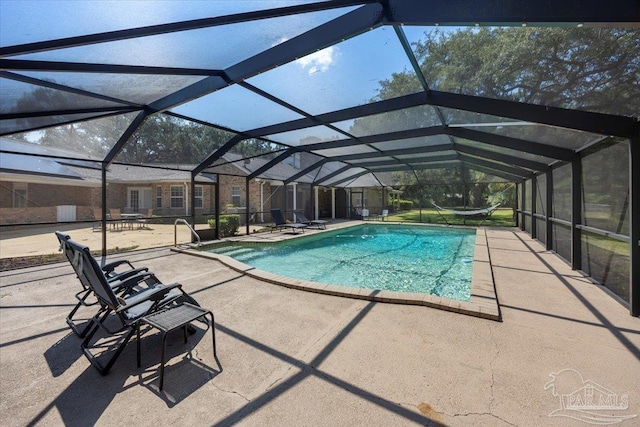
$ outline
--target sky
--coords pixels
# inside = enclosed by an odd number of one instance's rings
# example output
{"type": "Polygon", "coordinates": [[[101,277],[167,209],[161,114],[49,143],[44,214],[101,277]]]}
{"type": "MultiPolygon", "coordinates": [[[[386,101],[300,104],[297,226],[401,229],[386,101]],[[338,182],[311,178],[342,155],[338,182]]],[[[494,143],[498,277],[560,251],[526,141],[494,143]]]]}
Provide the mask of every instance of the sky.
{"type": "MultiPolygon", "coordinates": [[[[178,66],[211,69],[224,69],[277,44],[284,42],[314,27],[355,9],[355,7],[311,13],[283,19],[277,18],[149,37],[30,54],[14,57],[21,59],[159,66],[178,66]]],[[[311,114],[317,114],[367,103],[376,96],[380,81],[391,78],[393,73],[409,70],[411,66],[392,27],[382,26],[249,79],[249,83],[311,114]]],[[[298,1],[241,1],[237,0],[197,1],[148,0],[144,1],[90,1],[0,0],[0,45],[4,46],[184,20],[223,15],[251,10],[279,7],[302,3],[298,1]]],[[[176,112],[241,131],[303,117],[241,87],[233,86],[172,109],[176,112]]],[[[47,73],[29,72],[30,76],[68,83],[75,77],[69,73],[47,73]]],[[[406,33],[411,42],[429,28],[407,28],[406,33]]],[[[334,137],[336,133],[325,128],[314,130],[314,135],[323,138],[334,137]]],[[[100,89],[118,86],[110,83],[113,76],[106,76],[100,89]]],[[[139,78],[134,85],[128,84],[130,91],[142,84],[139,78]]],[[[149,76],[149,83],[153,84],[155,76],[149,76]]],[[[86,81],[101,79],[94,75],[86,81]]],[[[78,86],[84,77],[77,76],[78,86]]],[[[186,84],[194,82],[192,77],[186,84]]]]}

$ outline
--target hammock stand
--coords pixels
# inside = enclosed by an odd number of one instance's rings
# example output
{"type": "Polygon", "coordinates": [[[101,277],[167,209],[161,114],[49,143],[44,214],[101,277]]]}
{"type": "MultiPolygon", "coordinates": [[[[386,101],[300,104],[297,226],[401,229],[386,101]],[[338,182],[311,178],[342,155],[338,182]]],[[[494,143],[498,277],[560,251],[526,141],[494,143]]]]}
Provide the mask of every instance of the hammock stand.
{"type": "Polygon", "coordinates": [[[447,224],[447,225],[451,225],[447,220],[442,214],[442,212],[449,213],[459,216],[463,217],[463,222],[466,226],[466,218],[469,217],[484,215],[484,217],[479,225],[481,226],[501,204],[497,204],[486,208],[474,210],[463,210],[463,211],[445,208],[441,207],[436,204],[432,202],[432,204],[436,209],[438,213],[447,224]]]}

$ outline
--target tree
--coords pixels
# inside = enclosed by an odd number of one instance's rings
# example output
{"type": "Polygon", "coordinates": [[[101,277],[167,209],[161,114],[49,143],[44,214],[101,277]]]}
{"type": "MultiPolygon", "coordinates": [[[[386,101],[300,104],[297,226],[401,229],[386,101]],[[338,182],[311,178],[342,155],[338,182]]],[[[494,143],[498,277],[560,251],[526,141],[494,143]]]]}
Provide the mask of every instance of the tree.
{"type": "MultiPolygon", "coordinates": [[[[636,117],[640,111],[640,58],[637,51],[640,44],[640,31],[627,29],[561,28],[472,28],[451,32],[433,31],[425,33],[423,38],[413,44],[413,49],[423,74],[430,88],[442,91],[636,117]]],[[[451,171],[432,169],[423,171],[396,172],[395,177],[405,183],[405,195],[416,200],[430,197],[436,202],[449,195],[449,205],[465,198],[472,205],[484,204],[492,191],[503,191],[501,185],[487,184],[466,186],[470,190],[461,190],[471,177],[451,171]],[[440,187],[426,186],[419,190],[412,184],[416,179],[416,173],[421,183],[444,182],[440,187]]],[[[351,131],[368,134],[454,123],[467,123],[471,128],[476,122],[508,120],[460,110],[440,108],[444,124],[431,106],[424,106],[356,120],[351,131]]],[[[581,132],[544,126],[495,126],[481,130],[528,140],[574,148],[584,145],[591,137],[581,132]]],[[[387,99],[423,90],[411,70],[406,70],[380,82],[378,94],[372,101],[387,99]]],[[[515,196],[507,191],[499,197],[506,205],[515,206],[515,196]]],[[[487,177],[474,171],[474,181],[485,181],[487,177]]],[[[424,138],[425,146],[430,142],[424,138]]]]}
{"type": "MultiPolygon", "coordinates": [[[[427,82],[432,89],[516,101],[630,116],[637,116],[640,109],[640,56],[637,51],[640,44],[640,31],[632,29],[585,28],[487,28],[483,27],[450,32],[433,31],[425,33],[424,38],[414,44],[414,52],[427,82]]],[[[381,83],[380,100],[407,92],[407,84],[415,84],[415,80],[399,74],[381,83]]]]}

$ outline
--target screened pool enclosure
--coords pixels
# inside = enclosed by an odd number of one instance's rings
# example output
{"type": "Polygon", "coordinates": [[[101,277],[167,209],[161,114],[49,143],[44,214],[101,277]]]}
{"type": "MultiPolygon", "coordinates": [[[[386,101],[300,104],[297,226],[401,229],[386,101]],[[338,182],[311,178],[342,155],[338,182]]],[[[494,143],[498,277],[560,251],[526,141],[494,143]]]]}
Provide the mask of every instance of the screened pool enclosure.
{"type": "Polygon", "coordinates": [[[114,212],[171,222],[178,217],[193,223],[210,221],[218,234],[221,213],[239,214],[242,231],[252,224],[268,223],[270,207],[280,207],[291,220],[297,210],[315,218],[355,218],[369,212],[430,207],[430,202],[462,208],[483,207],[500,195],[503,206],[514,210],[518,226],[630,305],[631,315],[640,316],[640,5],[636,0],[528,2],[518,0],[338,1],[144,1],[40,2],[2,1],[0,19],[0,209],[2,230],[67,222],[87,225],[102,233],[102,250],[105,254],[114,212]]]}

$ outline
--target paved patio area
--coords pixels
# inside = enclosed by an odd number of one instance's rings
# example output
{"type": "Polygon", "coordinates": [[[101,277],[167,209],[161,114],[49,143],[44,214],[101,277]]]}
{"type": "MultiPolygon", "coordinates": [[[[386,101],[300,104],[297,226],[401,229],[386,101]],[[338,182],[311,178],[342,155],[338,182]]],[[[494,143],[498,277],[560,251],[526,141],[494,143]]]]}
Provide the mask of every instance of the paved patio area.
{"type": "MultiPolygon", "coordinates": [[[[204,306],[215,312],[220,372],[212,356],[210,335],[201,329],[184,345],[180,334],[170,337],[164,391],[158,391],[159,335],[148,331],[142,338],[142,368],[136,368],[135,342],[127,347],[109,375],[102,378],[81,354],[79,338],[71,334],[64,321],[80,286],[67,263],[0,273],[0,418],[6,426],[39,425],[257,425],[487,425],[492,426],[589,425],[571,417],[588,417],[587,410],[563,409],[561,397],[576,396],[592,384],[597,394],[605,391],[622,402],[627,395],[628,409],[590,411],[606,416],[627,417],[640,414],[640,320],[629,316],[627,309],[604,290],[572,270],[565,263],[517,229],[489,230],[487,240],[503,323],[420,306],[410,306],[358,300],[289,289],[250,278],[215,261],[155,248],[126,254],[136,265],[148,265],[164,282],[179,282],[204,306]],[[544,388],[558,372],[553,387],[544,388]]],[[[639,416],[623,421],[620,425],[638,425],[639,416]]]]}

